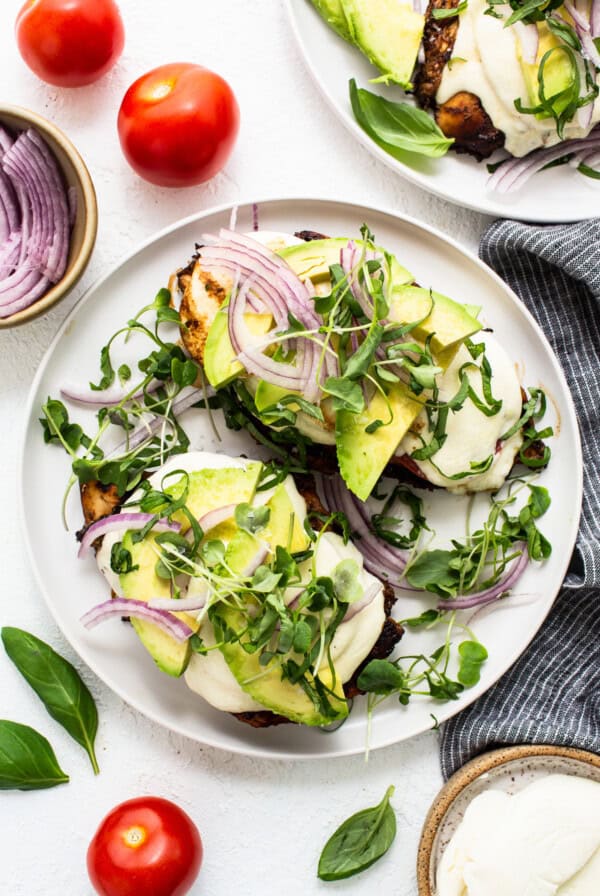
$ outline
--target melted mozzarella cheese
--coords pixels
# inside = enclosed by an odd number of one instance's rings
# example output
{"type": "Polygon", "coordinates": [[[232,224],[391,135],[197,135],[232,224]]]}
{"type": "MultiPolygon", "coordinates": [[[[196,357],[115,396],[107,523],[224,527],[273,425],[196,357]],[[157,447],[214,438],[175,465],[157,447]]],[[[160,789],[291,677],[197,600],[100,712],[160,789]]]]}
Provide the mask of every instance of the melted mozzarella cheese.
{"type": "MultiPolygon", "coordinates": [[[[488,8],[487,0],[469,0],[467,7],[460,15],[458,32],[452,55],[456,61],[450,66],[446,65],[436,97],[438,104],[445,103],[457,93],[464,91],[477,95],[494,125],[506,134],[505,148],[514,156],[519,157],[538,147],[554,145],[561,142],[553,119],[537,119],[535,115],[519,113],[514,104],[515,99],[520,98],[525,108],[531,105],[526,80],[522,70],[518,31],[515,27],[504,28],[505,18],[497,19],[484,13],[488,8]]],[[[600,100],[595,100],[590,123],[582,128],[577,117],[565,126],[563,140],[586,136],[600,119],[600,100]]],[[[504,17],[508,16],[512,10],[508,6],[499,8],[504,17]]]]}
{"type": "Polygon", "coordinates": [[[474,799],[467,808],[462,821],[443,854],[437,874],[437,896],[568,896],[597,896],[600,882],[600,784],[583,778],[564,775],[552,775],[539,779],[513,796],[497,791],[485,791],[474,799]]]}
{"type": "MultiPolygon", "coordinates": [[[[500,436],[514,425],[521,415],[522,399],[519,382],[513,363],[498,342],[486,335],[486,356],[492,368],[492,393],[494,398],[503,402],[499,413],[489,417],[483,414],[469,398],[465,401],[460,411],[449,413],[446,426],[446,441],[430,461],[415,461],[429,481],[450,491],[458,493],[498,489],[504,482],[514,463],[515,457],[522,443],[522,436],[519,431],[498,446],[500,436]],[[470,463],[483,461],[493,455],[492,464],[486,472],[455,480],[447,478],[470,469],[470,463]]],[[[463,345],[443,375],[437,377],[440,399],[447,402],[458,392],[460,381],[460,367],[474,360],[463,345]]],[[[427,443],[431,436],[426,412],[422,411],[400,446],[408,455],[422,446],[421,436],[427,443]]],[[[482,388],[480,370],[470,366],[466,371],[472,387],[481,397],[482,388]]]]}
{"type": "MultiPolygon", "coordinates": [[[[337,674],[342,682],[347,682],[371,650],[379,635],[385,620],[383,586],[363,568],[362,554],[350,542],[345,545],[341,537],[333,533],[325,533],[319,541],[315,559],[317,575],[329,575],[338,563],[346,559],[354,559],[360,568],[359,581],[364,592],[375,583],[379,584],[379,589],[372,602],[348,621],[338,627],[330,647],[331,657],[337,674]]],[[[205,656],[193,654],[185,674],[186,684],[217,709],[230,712],[252,711],[265,708],[246,693],[234,677],[220,651],[214,649],[205,656]]],[[[205,618],[199,633],[207,645],[215,644],[213,626],[205,618]]],[[[310,563],[301,572],[309,569],[310,563]]]]}

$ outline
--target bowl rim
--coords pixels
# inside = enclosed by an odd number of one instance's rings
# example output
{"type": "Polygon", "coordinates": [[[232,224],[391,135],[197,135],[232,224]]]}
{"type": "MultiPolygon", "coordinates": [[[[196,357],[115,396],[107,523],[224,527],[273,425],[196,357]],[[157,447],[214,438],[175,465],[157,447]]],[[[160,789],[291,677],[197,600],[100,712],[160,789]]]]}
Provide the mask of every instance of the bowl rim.
{"type": "Polygon", "coordinates": [[[417,855],[417,878],[418,896],[437,896],[430,886],[430,875],[432,855],[437,833],[452,804],[465,788],[482,775],[497,767],[519,759],[535,757],[553,756],[576,760],[600,769],[600,755],[580,748],[547,744],[523,744],[504,747],[486,752],[471,759],[449,778],[434,799],[426,817],[421,834],[417,855]]]}
{"type": "Polygon", "coordinates": [[[89,261],[96,239],[98,224],[98,215],[96,191],[89,171],[79,152],[73,143],[60,128],[39,113],[17,105],[0,103],[0,121],[4,115],[13,116],[34,127],[58,144],[70,161],[83,193],[84,225],[81,247],[69,271],[41,297],[28,307],[6,318],[0,320],[0,329],[6,329],[22,325],[40,316],[67,296],[80,279],[89,261]]]}

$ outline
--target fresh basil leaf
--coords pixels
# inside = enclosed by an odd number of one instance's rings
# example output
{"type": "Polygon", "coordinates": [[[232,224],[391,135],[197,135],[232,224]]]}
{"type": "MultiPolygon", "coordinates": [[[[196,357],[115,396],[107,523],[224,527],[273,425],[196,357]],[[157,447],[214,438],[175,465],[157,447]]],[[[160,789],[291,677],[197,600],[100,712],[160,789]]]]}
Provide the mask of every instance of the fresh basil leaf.
{"type": "Polygon", "coordinates": [[[402,160],[407,152],[426,156],[432,158],[438,158],[446,154],[454,140],[445,136],[433,119],[425,112],[406,103],[398,103],[390,101],[367,90],[358,88],[353,78],[350,82],[350,98],[354,115],[358,123],[375,142],[390,154],[402,160]]]}
{"type": "Polygon", "coordinates": [[[368,868],[388,851],[396,835],[396,818],[389,801],[394,792],[394,787],[390,785],[380,805],[363,810],[348,818],[334,833],[326,844],[320,856],[318,868],[318,877],[323,880],[330,881],[348,878],[368,868]]]}
{"type": "Polygon", "coordinates": [[[30,790],[50,788],[69,781],[69,776],[63,772],[58,763],[54,752],[48,740],[31,727],[7,720],[0,720],[0,790],[18,789],[23,790],[30,790]]]}
{"type": "Polygon", "coordinates": [[[29,684],[41,699],[47,711],[87,752],[95,773],[99,772],[94,746],[98,723],[97,709],[92,695],[74,667],[47,644],[31,634],[18,628],[3,627],[1,633],[2,641],[7,654],[29,684]]]}

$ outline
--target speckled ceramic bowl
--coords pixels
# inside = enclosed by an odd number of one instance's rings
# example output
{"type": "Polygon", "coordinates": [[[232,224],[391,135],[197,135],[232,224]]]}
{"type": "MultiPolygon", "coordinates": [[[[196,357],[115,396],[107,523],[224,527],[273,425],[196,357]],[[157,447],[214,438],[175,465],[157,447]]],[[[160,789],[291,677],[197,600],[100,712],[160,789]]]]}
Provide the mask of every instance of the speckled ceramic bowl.
{"type": "Polygon", "coordinates": [[[97,229],[97,206],[95,190],[88,169],[71,141],[52,123],[38,114],[24,108],[10,105],[0,105],[0,123],[11,130],[18,131],[33,127],[39,131],[56,158],[62,171],[68,188],[75,188],[76,211],[72,229],[67,267],[63,277],[39,299],[30,306],[0,321],[0,329],[21,325],[46,312],[69,293],[83,274],[93,250],[97,229]]]}
{"type": "Polygon", "coordinates": [[[418,896],[437,896],[436,879],[437,870],[441,857],[451,838],[461,822],[468,804],[479,794],[488,789],[502,790],[512,795],[542,776],[553,774],[576,775],[600,782],[600,756],[582,750],[557,746],[524,745],[504,748],[486,753],[470,761],[451,777],[435,799],[425,821],[418,852],[417,864],[418,896]]]}

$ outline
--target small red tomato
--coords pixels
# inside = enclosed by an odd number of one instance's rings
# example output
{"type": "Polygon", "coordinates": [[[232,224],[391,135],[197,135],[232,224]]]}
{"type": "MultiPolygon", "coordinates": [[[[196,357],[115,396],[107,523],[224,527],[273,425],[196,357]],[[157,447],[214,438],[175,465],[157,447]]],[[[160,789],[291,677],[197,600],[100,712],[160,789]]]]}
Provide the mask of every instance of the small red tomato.
{"type": "Polygon", "coordinates": [[[54,85],[64,87],[79,87],[95,82],[111,68],[122,53],[124,42],[124,26],[115,0],[27,0],[16,18],[16,34],[19,50],[25,62],[42,80],[54,85]]]}
{"type": "Polygon", "coordinates": [[[200,870],[203,854],[202,841],[197,828],[189,816],[172,802],[158,797],[143,797],[127,801],[115,807],[101,823],[88,848],[87,865],[91,882],[100,896],[183,896],[188,893],[200,870]]]}
{"type": "Polygon", "coordinates": [[[239,108],[231,88],[219,75],[201,66],[189,63],[174,63],[161,66],[140,77],[126,92],[118,114],[118,132],[124,155],[134,170],[144,179],[161,186],[177,187],[195,185],[209,180],[221,170],[230,156],[239,128],[239,108]]]}

